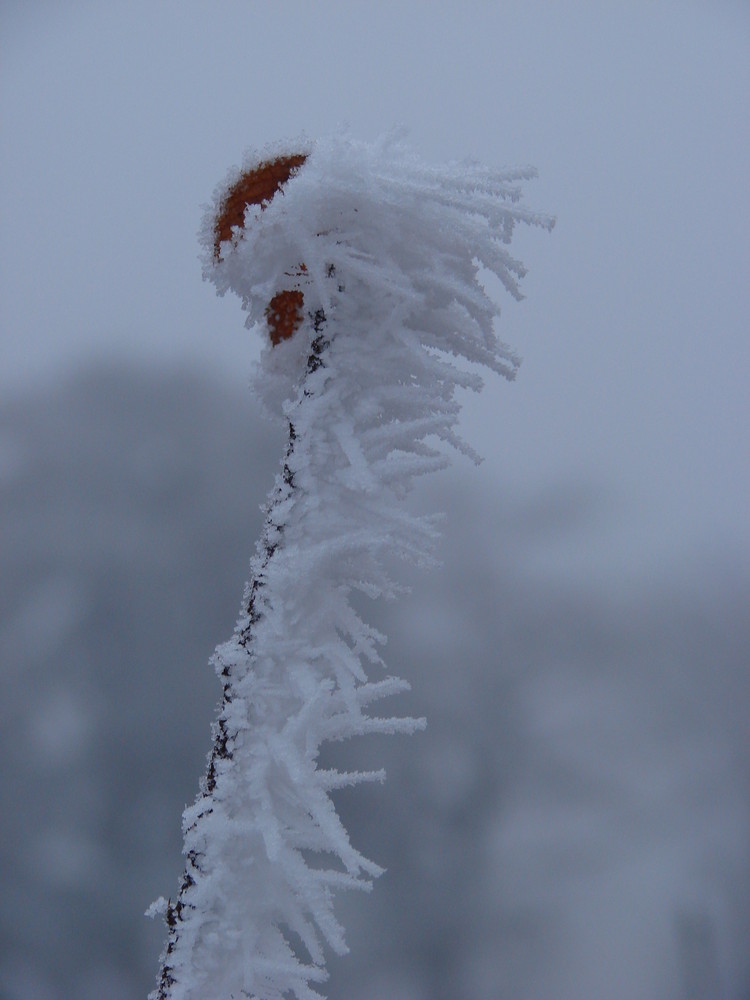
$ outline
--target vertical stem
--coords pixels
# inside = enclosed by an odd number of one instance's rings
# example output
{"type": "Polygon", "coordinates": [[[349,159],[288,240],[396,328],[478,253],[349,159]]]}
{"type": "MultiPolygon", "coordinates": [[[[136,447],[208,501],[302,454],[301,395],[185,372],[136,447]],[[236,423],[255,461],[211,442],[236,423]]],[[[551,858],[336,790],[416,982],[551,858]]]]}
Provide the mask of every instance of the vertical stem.
{"type": "MultiPolygon", "coordinates": [[[[267,570],[275,554],[283,544],[284,525],[275,516],[279,508],[290,500],[298,489],[290,463],[297,444],[297,435],[294,423],[289,420],[289,433],[281,479],[270,500],[259,544],[260,564],[248,584],[243,602],[244,623],[237,627],[237,641],[250,655],[254,627],[263,616],[263,606],[269,599],[265,592],[267,570]]],[[[178,947],[185,910],[195,908],[188,898],[191,889],[204,874],[199,854],[192,850],[187,852],[186,863],[176,901],[167,903],[165,920],[168,928],[168,939],[162,957],[156,996],[157,1000],[169,1000],[172,988],[176,983],[171,957],[178,947]]],[[[232,742],[236,733],[231,732],[227,723],[227,710],[235,698],[234,679],[231,668],[226,664],[221,668],[222,698],[217,722],[213,725],[213,741],[206,773],[202,780],[199,799],[204,805],[186,833],[213,811],[212,797],[216,784],[219,762],[233,760],[232,742]]],[[[315,333],[302,382],[302,399],[311,398],[314,392],[305,385],[310,375],[325,365],[323,355],[330,342],[323,334],[326,318],[323,309],[310,316],[315,333]]]]}

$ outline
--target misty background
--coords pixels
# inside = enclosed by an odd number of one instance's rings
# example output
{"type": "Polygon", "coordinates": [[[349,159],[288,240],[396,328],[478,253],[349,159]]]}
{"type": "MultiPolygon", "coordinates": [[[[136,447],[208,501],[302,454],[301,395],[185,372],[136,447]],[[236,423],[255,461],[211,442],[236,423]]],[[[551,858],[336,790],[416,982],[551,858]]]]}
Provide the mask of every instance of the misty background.
{"type": "Polygon", "coordinates": [[[331,1000],[579,1000],[746,1000],[750,995],[750,739],[747,723],[750,573],[747,430],[750,14],[741,2],[627,3],[422,3],[70,2],[4,0],[0,8],[0,508],[0,753],[0,999],[143,997],[156,976],[164,929],[141,915],[155,896],[174,894],[181,869],[179,816],[198,790],[219,690],[207,657],[230,633],[283,441],[254,409],[245,381],[260,343],[243,329],[239,304],[201,284],[195,233],[214,186],[247,147],[306,131],[312,138],[345,123],[367,140],[402,122],[425,158],[464,157],[540,168],[526,200],[559,216],[554,234],[521,233],[516,251],[530,267],[524,303],[505,305],[500,334],[525,357],[517,383],[493,382],[466,403],[463,434],[487,459],[479,469],[462,460],[412,498],[419,509],[446,511],[440,571],[413,574],[410,597],[367,613],[388,633],[388,668],[414,685],[398,708],[428,718],[428,732],[412,737],[352,741],[335,749],[351,765],[388,768],[387,785],[339,792],[338,805],[356,846],[389,869],[370,895],[340,901],[352,954],[331,961],[331,1000]]]}

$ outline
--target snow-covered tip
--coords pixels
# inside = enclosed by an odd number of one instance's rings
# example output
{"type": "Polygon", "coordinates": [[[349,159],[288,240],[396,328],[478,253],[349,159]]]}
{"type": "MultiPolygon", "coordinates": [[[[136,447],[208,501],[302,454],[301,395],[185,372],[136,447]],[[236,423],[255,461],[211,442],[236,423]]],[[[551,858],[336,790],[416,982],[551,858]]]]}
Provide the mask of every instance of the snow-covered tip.
{"type": "Polygon", "coordinates": [[[315,141],[299,140],[250,154],[217,190],[202,225],[204,273],[222,294],[231,289],[241,298],[249,326],[257,325],[276,349],[264,353],[259,374],[267,384],[275,383],[273,409],[293,392],[304,372],[311,345],[325,317],[327,338],[367,339],[389,355],[422,349],[485,366],[512,379],[520,361],[497,337],[494,327],[500,304],[488,294],[482,277],[492,272],[513,298],[521,298],[519,285],[526,268],[508,250],[517,222],[551,228],[555,220],[524,207],[520,183],[535,176],[534,168],[491,168],[469,160],[434,166],[422,162],[395,133],[371,144],[341,134],[315,141]]]}

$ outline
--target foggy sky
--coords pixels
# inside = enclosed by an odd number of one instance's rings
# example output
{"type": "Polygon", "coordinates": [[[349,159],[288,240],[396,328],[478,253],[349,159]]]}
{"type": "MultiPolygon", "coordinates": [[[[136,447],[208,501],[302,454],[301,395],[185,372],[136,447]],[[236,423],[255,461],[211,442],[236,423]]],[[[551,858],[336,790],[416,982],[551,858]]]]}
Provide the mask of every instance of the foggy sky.
{"type": "Polygon", "coordinates": [[[464,431],[488,460],[482,469],[465,471],[471,488],[511,486],[515,493],[572,481],[607,496],[613,511],[605,530],[593,522],[568,549],[541,554],[560,576],[639,571],[665,553],[747,553],[748,294],[750,14],[746,5],[728,0],[542,3],[307,2],[262,3],[245,0],[93,3],[5,0],[1,8],[0,391],[15,392],[92,357],[145,355],[168,367],[190,359],[221,368],[227,380],[243,381],[258,348],[235,299],[218,300],[200,278],[195,234],[214,187],[248,147],[304,132],[313,138],[347,123],[355,135],[369,140],[398,123],[408,126],[413,146],[429,160],[469,156],[500,164],[534,163],[541,177],[527,187],[527,202],[559,217],[554,234],[521,233],[517,249],[530,268],[524,303],[505,302],[501,333],[525,358],[515,386],[495,381],[467,404],[464,431]]]}
{"type": "MultiPolygon", "coordinates": [[[[388,649],[398,663],[400,640],[418,638],[427,651],[415,660],[415,696],[435,698],[423,751],[395,749],[388,785],[416,823],[435,812],[431,837],[449,834],[462,802],[413,803],[398,783],[431,790],[417,766],[439,752],[441,733],[469,733],[486,764],[485,738],[516,785],[502,786],[503,818],[485,848],[514,875],[501,894],[464,878],[474,850],[443,850],[439,866],[477,923],[485,914],[467,887],[502,913],[540,885],[539,913],[566,909],[569,888],[537,872],[552,840],[561,851],[580,847],[578,799],[561,785],[556,765],[583,750],[566,772],[576,781],[601,770],[606,780],[589,784],[585,872],[573,895],[581,919],[560,951],[578,995],[602,993],[591,977],[610,977],[613,960],[647,969],[643,954],[670,958],[654,931],[663,915],[653,901],[733,899],[737,914],[716,932],[740,956],[746,927],[746,838],[729,843],[746,821],[746,665],[748,422],[750,9],[741,0],[424,2],[300,0],[0,0],[0,391],[4,398],[62,383],[64,395],[28,396],[0,429],[0,480],[19,502],[4,539],[15,559],[2,579],[20,644],[4,648],[20,678],[36,663],[38,597],[87,595],[74,644],[38,654],[42,683],[28,691],[4,670],[7,745],[23,765],[5,771],[41,809],[56,808],[52,786],[87,838],[109,794],[128,850],[171,829],[177,865],[180,808],[196,787],[215,692],[205,656],[224,635],[204,607],[231,626],[240,579],[222,583],[233,554],[243,567],[255,538],[238,528],[272,474],[235,435],[243,408],[236,402],[259,346],[234,298],[219,299],[201,279],[196,236],[204,202],[247,148],[304,132],[313,138],[346,124],[365,140],[404,123],[418,152],[432,160],[470,156],[498,164],[536,164],[541,177],[527,186],[527,203],[558,216],[554,233],[520,232],[516,252],[530,268],[522,304],[505,300],[499,334],[525,357],[516,384],[491,379],[480,397],[468,397],[462,431],[487,459],[477,470],[463,459],[452,487],[434,485],[428,507],[448,506],[446,572],[420,582],[388,649]],[[75,703],[77,673],[87,667],[99,685],[88,723],[135,786],[154,780],[153,760],[178,756],[150,751],[141,734],[158,730],[140,713],[172,705],[174,746],[183,754],[182,725],[195,735],[194,754],[171,804],[159,790],[123,824],[116,784],[103,767],[96,796],[78,756],[39,765],[15,733],[39,732],[54,744],[50,713],[75,703]],[[113,374],[66,380],[82,361],[147,358],[157,375],[146,390],[121,385],[113,374]],[[697,888],[686,875],[714,844],[725,868],[697,888]],[[40,423],[28,470],[14,438],[32,412],[40,423]],[[455,698],[453,663],[472,662],[476,689],[455,698]],[[219,377],[201,388],[180,372],[195,361],[219,377]],[[80,808],[56,767],[66,765],[95,817],[80,808]],[[127,686],[134,710],[127,716],[104,682],[127,686]],[[205,707],[183,680],[187,668],[206,686],[205,707]],[[531,686],[522,705],[508,696],[515,683],[531,686]],[[174,566],[187,593],[173,599],[174,566]],[[148,693],[132,685],[134,662],[148,693]],[[203,393],[227,391],[214,408],[203,393]],[[143,766],[129,770],[126,744],[143,766]],[[197,722],[185,723],[181,696],[197,722]],[[528,801],[545,807],[529,820],[528,801]]],[[[144,935],[142,909],[164,887],[168,865],[154,852],[151,870],[128,883],[132,899],[102,936],[144,935]]],[[[69,916],[69,900],[34,870],[37,894],[18,894],[31,909],[5,905],[33,955],[52,896],[69,916]]],[[[421,840],[409,855],[398,812],[373,802],[405,868],[439,925],[421,840]]],[[[28,807],[10,811],[19,845],[49,832],[28,807]]],[[[500,792],[458,781],[490,811],[500,806],[500,792]]],[[[116,838],[108,828],[98,834],[111,855],[111,878],[122,877],[116,838]]],[[[386,884],[351,915],[355,926],[385,900],[386,884]]],[[[68,939],[47,934],[45,957],[57,965],[68,939]]],[[[394,873],[395,909],[418,936],[422,924],[404,910],[394,873]]],[[[548,974],[530,950],[515,974],[548,974]]],[[[543,938],[559,990],[560,965],[543,938]]],[[[383,924],[397,938],[403,926],[389,916],[383,924]]],[[[251,434],[269,433],[252,415],[251,434]]]]}

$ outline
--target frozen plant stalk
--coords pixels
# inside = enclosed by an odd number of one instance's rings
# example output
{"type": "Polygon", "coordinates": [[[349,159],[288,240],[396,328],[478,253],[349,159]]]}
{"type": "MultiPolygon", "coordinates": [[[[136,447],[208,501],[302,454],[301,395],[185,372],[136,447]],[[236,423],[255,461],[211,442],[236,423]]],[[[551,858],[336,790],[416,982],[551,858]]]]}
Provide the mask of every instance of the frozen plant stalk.
{"type": "Polygon", "coordinates": [[[344,934],[332,911],[336,889],[369,887],[381,870],[352,847],[329,794],[338,787],[384,778],[383,771],[342,773],[317,766],[321,743],[366,733],[412,732],[424,722],[369,714],[377,700],[407,689],[407,682],[382,675],[381,636],[364,622],[349,602],[353,592],[392,599],[399,591],[388,570],[398,558],[429,565],[436,532],[431,521],[408,513],[401,503],[416,477],[447,465],[446,445],[476,457],[456,433],[458,388],[481,389],[478,364],[512,380],[518,361],[492,328],[499,311],[477,278],[482,267],[494,273],[515,299],[523,267],[507,251],[517,221],[551,228],[553,220],[523,208],[518,184],[534,170],[496,170],[465,162],[437,168],[424,165],[393,136],[372,146],[344,137],[265,150],[217,191],[203,228],[204,272],[221,294],[231,288],[268,339],[253,381],[266,410],[288,424],[289,445],[266,509],[266,518],[233,638],[217,648],[213,661],[224,690],[207,771],[197,801],[183,813],[185,870],[175,902],[156,902],[150,912],[165,912],[169,936],[153,1000],[311,1000],[326,975],[323,945],[345,953],[344,934]]]}

